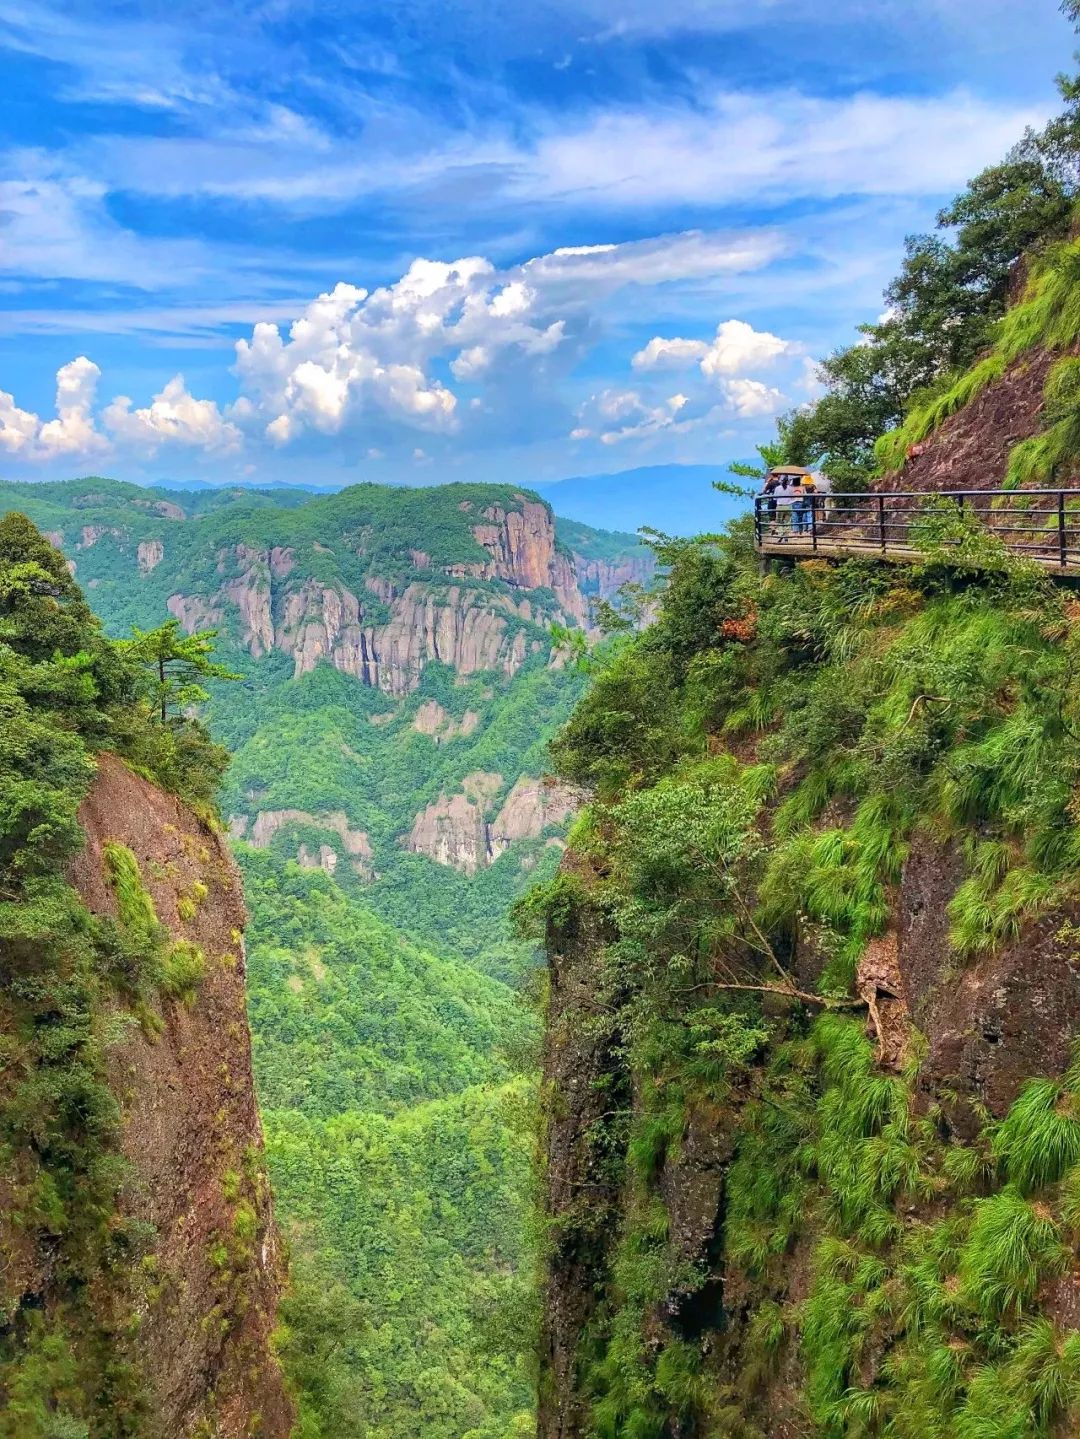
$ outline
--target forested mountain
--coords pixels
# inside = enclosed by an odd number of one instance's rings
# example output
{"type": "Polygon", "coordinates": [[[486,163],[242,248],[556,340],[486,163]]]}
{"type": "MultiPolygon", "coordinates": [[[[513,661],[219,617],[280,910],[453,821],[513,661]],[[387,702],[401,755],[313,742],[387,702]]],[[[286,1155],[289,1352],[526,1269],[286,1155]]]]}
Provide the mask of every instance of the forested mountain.
{"type": "MultiPolygon", "coordinates": [[[[594,683],[553,746],[556,773],[590,792],[559,872],[518,905],[522,927],[545,934],[552,979],[545,1049],[547,1270],[540,1393],[540,1439],[660,1439],[721,1434],[736,1439],[1055,1439],[1080,1432],[1080,682],[1080,615],[1073,591],[1007,550],[963,508],[928,497],[919,564],[806,561],[763,575],[745,520],[719,540],[669,545],[670,578],[650,630],[613,636],[593,655],[594,683]]],[[[785,419],[761,459],[823,462],[841,486],[922,489],[1071,487],[1080,473],[1079,84],[1063,80],[1066,113],[973,183],[942,216],[943,235],[913,238],[886,317],[825,365],[826,395],[785,419]]]]}
{"type": "MultiPolygon", "coordinates": [[[[56,550],[19,514],[0,517],[0,1428],[3,1439],[166,1439],[212,1433],[224,1439],[288,1439],[294,1416],[270,1342],[285,1270],[272,1218],[244,1007],[243,902],[239,878],[209,807],[226,757],[197,722],[159,705],[159,677],[143,646],[108,641],[56,550]]],[[[207,667],[202,659],[167,664],[168,684],[180,684],[207,667]]]]}
{"type": "Polygon", "coordinates": [[[553,646],[551,625],[583,626],[591,599],[650,576],[653,557],[632,538],[554,522],[547,505],[512,488],[458,485],[415,491],[363,486],[326,496],[283,490],[154,491],[94,478],[61,484],[0,487],[0,507],[26,511],[62,550],[112,634],[177,620],[181,632],[217,628],[216,659],[238,678],[211,683],[205,719],[233,756],[220,794],[250,906],[248,986],[256,1075],[280,1217],[292,1248],[293,1289],[281,1342],[288,1369],[302,1392],[301,1435],[378,1439],[502,1439],[531,1431],[529,1218],[535,1019],[521,992],[534,985],[534,947],[510,936],[507,907],[534,877],[552,872],[575,795],[543,783],[546,743],[582,693],[585,678],[553,646]]]}

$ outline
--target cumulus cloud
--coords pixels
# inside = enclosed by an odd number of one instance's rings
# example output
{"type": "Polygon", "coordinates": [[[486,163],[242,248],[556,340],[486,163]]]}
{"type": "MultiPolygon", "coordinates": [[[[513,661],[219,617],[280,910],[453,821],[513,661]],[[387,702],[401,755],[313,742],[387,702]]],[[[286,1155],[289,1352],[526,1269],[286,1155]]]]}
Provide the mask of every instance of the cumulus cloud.
{"type": "Polygon", "coordinates": [[[181,375],[172,378],[147,407],[135,409],[130,398],[118,396],[94,416],[101,371],[97,365],[84,355],[62,365],[56,374],[56,417],[44,421],[37,414],[19,407],[11,394],[0,390],[0,450],[24,460],[46,462],[68,457],[86,459],[121,447],[151,454],[170,444],[225,454],[238,448],[243,437],[239,428],[222,414],[215,401],[196,399],[188,391],[181,375]]]}
{"type": "Polygon", "coordinates": [[[575,427],[569,435],[574,440],[596,439],[607,447],[629,441],[650,439],[664,431],[680,432],[696,426],[698,419],[684,420],[681,416],[689,401],[685,395],[676,394],[657,402],[650,401],[635,389],[608,388],[591,397],[581,408],[579,416],[585,422],[575,427]]]}
{"type": "Polygon", "coordinates": [[[11,393],[0,391],[0,446],[9,453],[31,460],[45,461],[66,455],[94,455],[108,448],[108,440],[96,429],[92,412],[100,373],[99,367],[85,356],[80,356],[59,368],[56,377],[56,417],[43,421],[38,415],[17,406],[11,393]]]}
{"type": "Polygon", "coordinates": [[[722,381],[721,387],[729,409],[739,418],[750,419],[771,417],[777,414],[785,403],[785,398],[781,391],[752,378],[741,377],[722,381]]]}
{"type": "Polygon", "coordinates": [[[710,342],[691,339],[655,337],[632,357],[633,368],[640,370],[685,368],[697,362],[704,375],[711,377],[733,376],[767,367],[782,357],[800,355],[801,347],[765,331],[757,331],[747,322],[732,319],[719,323],[714,339],[710,342]]]}
{"type": "Polygon", "coordinates": [[[39,432],[41,423],[38,416],[32,412],[21,409],[15,402],[13,395],[5,391],[0,391],[0,446],[9,454],[29,453],[39,432]]]}
{"type": "Polygon", "coordinates": [[[188,391],[182,375],[175,375],[145,408],[133,408],[133,401],[125,396],[117,396],[102,412],[102,421],[117,440],[149,454],[156,453],[164,444],[175,444],[222,454],[239,448],[242,436],[236,425],[224,419],[215,401],[195,398],[188,391]]]}
{"type": "Polygon", "coordinates": [[[237,423],[258,422],[271,443],[284,447],[308,431],[336,436],[371,421],[445,432],[459,428],[463,418],[454,386],[481,386],[496,380],[511,365],[543,366],[549,356],[572,351],[573,336],[591,323],[598,302],[623,288],[705,278],[760,268],[781,253],[784,244],[771,230],[738,232],[689,231],[632,242],[562,248],[501,270],[484,257],[469,256],[450,262],[417,259],[396,283],[371,290],[343,282],[315,298],[285,332],[278,323],[257,323],[249,339],[238,341],[236,369],[246,410],[233,412],[237,423]]]}
{"type": "Polygon", "coordinates": [[[462,383],[478,382],[507,350],[536,359],[552,353],[565,339],[565,320],[551,316],[538,291],[517,274],[501,272],[482,257],[466,257],[451,263],[416,259],[397,283],[369,291],[342,282],[312,302],[284,336],[277,324],[256,324],[251,339],[238,341],[236,371],[246,397],[265,420],[267,436],[276,443],[285,444],[307,429],[335,435],[351,422],[375,414],[425,430],[449,430],[457,427],[457,396],[432,370],[436,361],[447,360],[453,378],[462,383]]]}

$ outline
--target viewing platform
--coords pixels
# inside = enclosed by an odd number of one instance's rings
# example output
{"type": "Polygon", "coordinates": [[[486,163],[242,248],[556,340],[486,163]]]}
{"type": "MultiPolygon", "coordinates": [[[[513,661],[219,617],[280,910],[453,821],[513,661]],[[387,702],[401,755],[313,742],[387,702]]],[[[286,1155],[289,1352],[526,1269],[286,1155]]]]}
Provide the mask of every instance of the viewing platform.
{"type": "Polygon", "coordinates": [[[1080,489],[1027,489],[1012,491],[963,491],[840,493],[805,497],[801,512],[793,505],[774,504],[774,496],[756,496],[754,510],[755,546],[764,557],[784,559],[864,557],[918,563],[930,551],[959,550],[982,531],[1003,545],[1008,552],[1029,558],[1057,574],[1080,579],[1080,489]]]}

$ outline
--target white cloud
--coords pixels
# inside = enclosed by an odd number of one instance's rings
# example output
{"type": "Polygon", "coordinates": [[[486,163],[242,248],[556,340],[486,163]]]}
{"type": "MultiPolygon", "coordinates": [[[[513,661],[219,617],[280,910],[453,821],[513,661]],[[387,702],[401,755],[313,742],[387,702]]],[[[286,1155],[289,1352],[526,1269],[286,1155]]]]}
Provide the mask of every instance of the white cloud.
{"type": "Polygon", "coordinates": [[[56,375],[56,417],[43,422],[38,415],[18,407],[10,393],[0,391],[0,447],[25,459],[44,462],[65,455],[94,455],[108,449],[108,441],[95,427],[92,410],[101,369],[84,355],[60,367],[56,375]]]}
{"type": "Polygon", "coordinates": [[[147,289],[198,277],[207,259],[202,246],[182,241],[141,237],[119,224],[107,213],[107,187],[98,181],[58,171],[35,153],[19,152],[1,157],[7,171],[21,171],[20,177],[0,180],[0,215],[3,227],[0,248],[0,273],[42,279],[71,279],[118,283],[147,289]]]}
{"type": "Polygon", "coordinates": [[[80,356],[57,370],[56,418],[43,424],[38,439],[38,445],[50,455],[73,453],[90,455],[107,447],[107,441],[96,431],[92,414],[98,380],[101,374],[99,367],[85,356],[80,356]]]}
{"type": "Polygon", "coordinates": [[[570,438],[576,440],[595,438],[606,446],[650,439],[665,431],[679,433],[694,427],[701,422],[700,418],[680,419],[680,415],[690,402],[685,395],[677,394],[658,402],[649,401],[639,390],[608,388],[593,396],[582,406],[578,417],[588,422],[571,429],[570,438]]]}
{"type": "Polygon", "coordinates": [[[166,443],[218,453],[234,452],[241,444],[241,434],[236,425],[225,419],[214,401],[194,398],[188,391],[182,375],[175,375],[145,408],[132,409],[132,399],[124,396],[116,397],[102,412],[102,421],[117,440],[149,454],[155,453],[166,443]]]}
{"type": "Polygon", "coordinates": [[[458,385],[497,383],[508,359],[542,364],[574,339],[603,300],[627,285],[645,286],[721,275],[762,266],[782,251],[784,245],[772,230],[718,233],[691,231],[627,243],[563,248],[502,270],[485,257],[469,256],[450,262],[416,259],[397,282],[371,291],[342,281],[312,301],[284,334],[278,323],[256,323],[249,339],[238,342],[236,372],[250,409],[274,444],[288,444],[309,430],[332,436],[373,419],[444,432],[461,425],[458,397],[438,372],[444,363],[458,385]]]}
{"type": "Polygon", "coordinates": [[[277,324],[256,324],[251,339],[237,342],[237,372],[243,390],[259,411],[272,416],[268,433],[277,443],[285,443],[308,428],[334,435],[351,422],[373,414],[425,429],[446,430],[456,426],[457,397],[431,369],[435,361],[448,357],[452,376],[462,383],[482,379],[499,355],[512,348],[527,356],[542,357],[557,348],[565,338],[563,321],[535,315],[540,307],[536,291],[518,277],[501,274],[486,258],[466,257],[452,263],[417,259],[396,284],[369,291],[342,283],[313,301],[283,337],[277,324]]]}
{"type": "Polygon", "coordinates": [[[0,391],[0,446],[10,454],[29,453],[38,434],[41,423],[38,416],[32,412],[21,409],[15,402],[13,396],[8,392],[0,391]]]}
{"type": "Polygon", "coordinates": [[[691,364],[702,361],[710,349],[707,341],[687,339],[654,337],[631,358],[633,367],[640,370],[684,368],[691,364]]]}
{"type": "Polygon", "coordinates": [[[785,398],[781,391],[752,378],[734,378],[722,380],[722,390],[729,407],[738,417],[746,419],[771,417],[779,413],[785,403],[785,398]]]}
{"type": "Polygon", "coordinates": [[[632,357],[632,366],[639,370],[684,368],[696,362],[704,375],[713,378],[735,375],[768,367],[780,358],[800,354],[801,347],[765,331],[757,331],[745,321],[732,319],[719,323],[714,339],[710,342],[688,339],[655,337],[632,357]]]}
{"type": "Polygon", "coordinates": [[[760,269],[783,254],[788,244],[779,231],[765,227],[740,231],[687,231],[616,244],[563,247],[527,262],[521,269],[531,283],[546,286],[604,286],[615,288],[627,285],[650,286],[760,269]]]}
{"type": "Polygon", "coordinates": [[[817,202],[849,195],[946,194],[1008,150],[1027,125],[1039,125],[1046,119],[1042,108],[986,100],[960,89],[937,97],[904,97],[864,93],[838,99],[814,97],[793,90],[750,92],[721,91],[686,105],[608,108],[574,128],[551,128],[520,155],[508,187],[515,196],[534,200],[588,196],[590,203],[624,209],[695,203],[714,207],[737,200],[813,197],[817,202]]]}

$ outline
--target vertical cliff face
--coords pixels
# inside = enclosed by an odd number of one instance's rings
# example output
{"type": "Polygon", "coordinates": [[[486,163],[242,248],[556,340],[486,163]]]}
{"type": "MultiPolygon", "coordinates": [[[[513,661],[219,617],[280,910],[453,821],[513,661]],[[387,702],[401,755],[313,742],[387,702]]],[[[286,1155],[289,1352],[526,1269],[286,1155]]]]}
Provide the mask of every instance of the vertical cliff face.
{"type": "MultiPolygon", "coordinates": [[[[159,1017],[126,1026],[109,1059],[109,1079],[121,1111],[121,1150],[128,1167],[119,1202],[119,1220],[144,1234],[145,1253],[114,1275],[116,1285],[129,1285],[130,1319],[120,1349],[139,1377],[146,1396],[138,1433],[168,1439],[213,1435],[223,1439],[286,1439],[293,1415],[269,1341],[284,1280],[284,1264],[274,1223],[253,1084],[244,992],[244,907],[238,874],[223,841],[180,803],[104,755],[80,813],[87,844],[71,866],[71,881],[92,914],[118,917],[118,895],[108,856],[118,844],[134,857],[143,886],[171,940],[195,947],[203,958],[192,991],[181,998],[163,998],[159,1017]]],[[[44,1310],[50,1306],[50,1260],[42,1254],[31,1290],[44,1310]]]]}
{"type": "Polygon", "coordinates": [[[816,563],[761,580],[736,539],[725,551],[679,557],[655,627],[604,670],[555,746],[560,773],[594,789],[559,877],[538,892],[552,974],[544,1073],[549,1254],[542,1352],[540,1439],[648,1435],[652,1439],[836,1439],[1064,1435],[1080,1432],[1080,1386],[1065,1357],[1080,1353],[1080,1079],[1075,1048],[1080,1028],[1080,847],[1075,822],[1080,756],[1072,735],[1080,704],[1073,666],[1079,635],[1071,597],[1020,572],[975,584],[816,563]]]}

